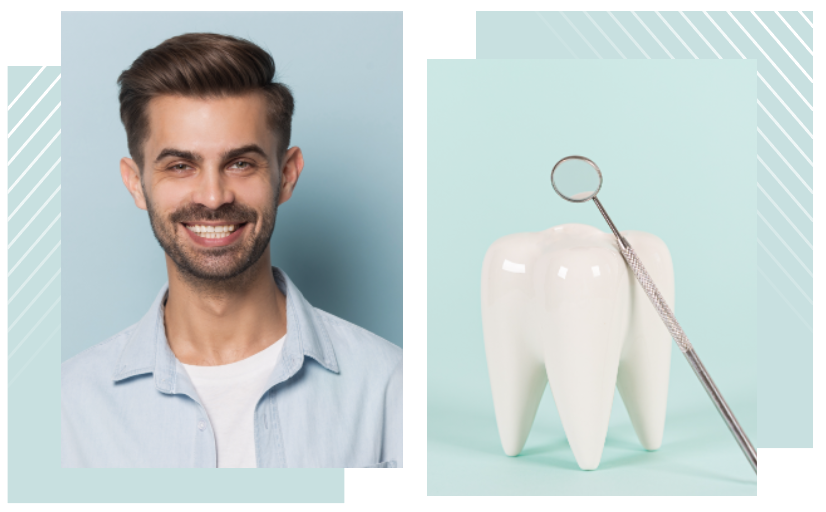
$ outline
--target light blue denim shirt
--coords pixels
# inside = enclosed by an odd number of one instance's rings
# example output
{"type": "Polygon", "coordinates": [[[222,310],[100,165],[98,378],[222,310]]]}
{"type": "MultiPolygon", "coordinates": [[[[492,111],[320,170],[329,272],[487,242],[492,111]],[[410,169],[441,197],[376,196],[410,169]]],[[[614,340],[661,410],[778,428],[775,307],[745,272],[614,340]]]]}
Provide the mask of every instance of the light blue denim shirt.
{"type": "MultiPolygon", "coordinates": [[[[286,296],[287,332],[280,358],[254,411],[255,448],[257,467],[402,467],[402,349],[361,328],[311,306],[284,273],[273,266],[276,283],[286,296]]],[[[215,438],[207,414],[187,374],[180,368],[164,334],[163,311],[168,284],[160,292],[146,315],[135,325],[62,363],[62,467],[133,468],[213,468],[217,466],[215,438]]]]}

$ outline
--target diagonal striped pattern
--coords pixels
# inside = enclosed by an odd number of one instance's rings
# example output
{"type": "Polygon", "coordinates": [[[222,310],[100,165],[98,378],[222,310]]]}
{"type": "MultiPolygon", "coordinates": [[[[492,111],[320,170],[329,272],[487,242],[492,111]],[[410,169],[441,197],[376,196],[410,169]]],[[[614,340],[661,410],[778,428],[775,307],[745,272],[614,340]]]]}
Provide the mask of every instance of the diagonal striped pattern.
{"type": "Polygon", "coordinates": [[[761,273],[772,285],[765,290],[787,298],[783,302],[810,332],[812,321],[812,286],[813,180],[812,133],[813,83],[812,21],[807,13],[795,12],[553,12],[537,13],[571,54],[578,58],[685,59],[756,59],[758,71],[757,129],[758,243],[758,263],[761,273]]]}
{"type": "MultiPolygon", "coordinates": [[[[771,363],[789,368],[791,378],[760,388],[760,400],[787,402],[785,424],[805,425],[795,432],[805,432],[806,440],[791,442],[778,425],[772,427],[772,442],[760,446],[785,447],[811,446],[811,353],[813,314],[813,13],[808,11],[632,12],[536,12],[543,24],[530,27],[535,17],[525,17],[522,29],[551,30],[555,36],[545,38],[548,52],[556,58],[611,59],[755,59],[757,64],[756,203],[756,242],[757,274],[759,347],[765,352],[783,350],[771,363]]],[[[760,364],[768,366],[770,357],[764,354],[760,364]]],[[[477,27],[477,42],[485,39],[477,27]]],[[[771,370],[761,365],[759,372],[771,370]]]]}
{"type": "Polygon", "coordinates": [[[60,350],[60,190],[61,76],[59,67],[8,67],[8,122],[7,133],[8,155],[8,270],[8,370],[10,390],[14,390],[27,378],[35,378],[33,368],[45,365],[44,351],[60,350]]]}

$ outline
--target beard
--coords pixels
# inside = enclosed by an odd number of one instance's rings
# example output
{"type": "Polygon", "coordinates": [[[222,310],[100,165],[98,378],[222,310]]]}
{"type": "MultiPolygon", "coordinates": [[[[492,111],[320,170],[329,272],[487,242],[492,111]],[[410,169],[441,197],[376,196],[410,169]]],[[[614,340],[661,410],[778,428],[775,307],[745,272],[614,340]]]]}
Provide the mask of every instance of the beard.
{"type": "Polygon", "coordinates": [[[224,204],[214,210],[208,208],[201,204],[193,203],[180,208],[167,215],[163,215],[155,209],[148,196],[144,194],[153,232],[158,242],[170,259],[174,262],[182,277],[194,285],[222,288],[244,278],[239,278],[259,260],[269,245],[275,224],[279,194],[276,192],[273,203],[261,213],[245,205],[236,202],[224,204]],[[178,227],[183,222],[196,225],[199,221],[220,221],[235,224],[246,224],[243,229],[247,230],[237,242],[225,247],[196,247],[189,238],[189,234],[179,232],[178,227]],[[261,225],[258,233],[252,232],[260,217],[261,225]]]}

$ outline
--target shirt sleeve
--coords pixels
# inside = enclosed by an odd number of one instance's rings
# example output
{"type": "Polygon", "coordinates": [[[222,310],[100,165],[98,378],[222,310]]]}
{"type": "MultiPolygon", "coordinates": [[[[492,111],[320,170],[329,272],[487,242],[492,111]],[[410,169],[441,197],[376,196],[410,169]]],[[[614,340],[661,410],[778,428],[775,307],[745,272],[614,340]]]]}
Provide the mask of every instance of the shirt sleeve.
{"type": "Polygon", "coordinates": [[[386,391],[385,402],[385,418],[382,449],[382,462],[395,463],[395,467],[403,468],[402,439],[403,426],[402,422],[403,408],[402,400],[403,396],[403,361],[400,360],[389,379],[386,391]]]}

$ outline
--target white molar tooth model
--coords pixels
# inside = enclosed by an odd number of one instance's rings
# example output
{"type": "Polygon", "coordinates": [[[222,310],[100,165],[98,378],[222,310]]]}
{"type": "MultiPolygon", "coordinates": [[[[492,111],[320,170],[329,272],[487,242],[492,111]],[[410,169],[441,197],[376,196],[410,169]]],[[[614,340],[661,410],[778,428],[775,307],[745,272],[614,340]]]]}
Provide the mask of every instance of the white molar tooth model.
{"type": "MultiPolygon", "coordinates": [[[[506,455],[514,456],[522,452],[547,382],[550,387],[568,440],[579,467],[585,471],[598,468],[604,446],[616,384],[640,442],[646,450],[656,450],[661,446],[665,420],[672,338],[619,251],[615,236],[587,225],[565,224],[541,232],[512,234],[495,241],[487,251],[482,270],[482,314],[486,354],[500,439],[506,455]]],[[[663,241],[651,234],[634,231],[621,232],[637,253],[669,306],[674,309],[674,282],[671,256],[663,241]]]]}

